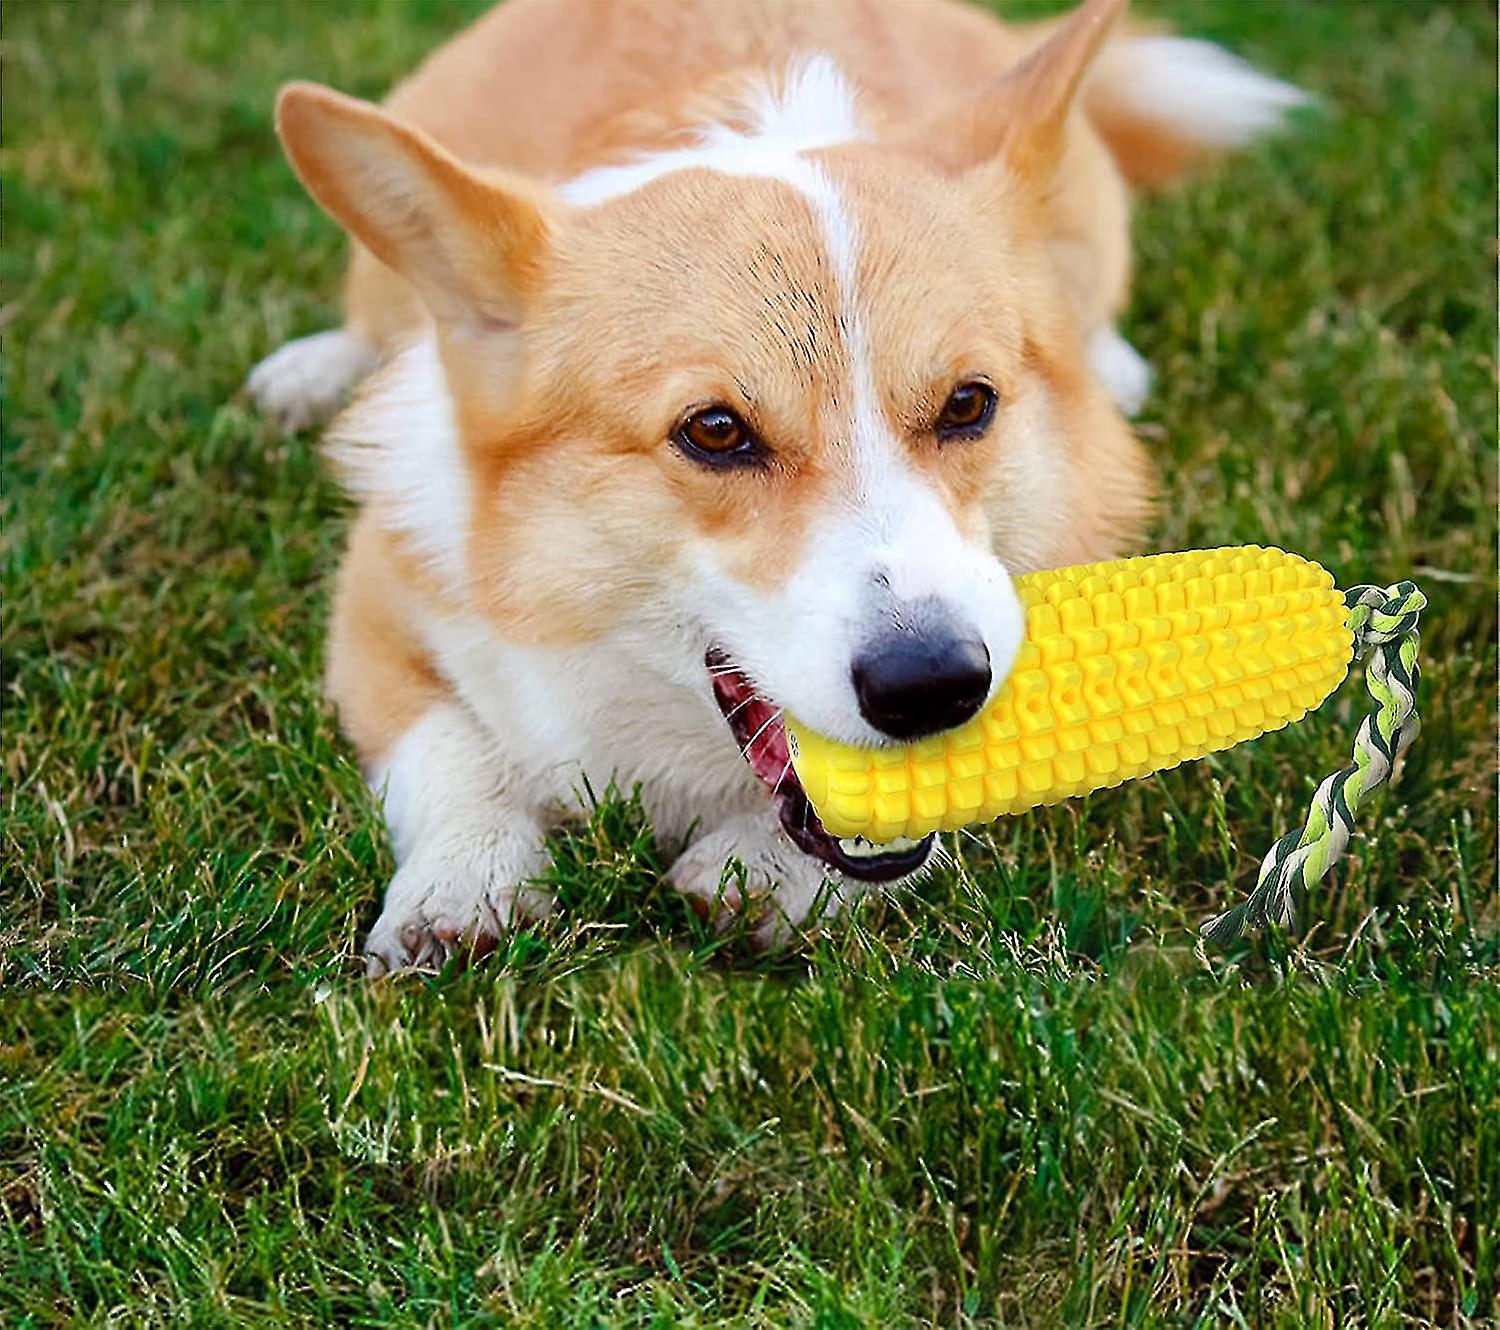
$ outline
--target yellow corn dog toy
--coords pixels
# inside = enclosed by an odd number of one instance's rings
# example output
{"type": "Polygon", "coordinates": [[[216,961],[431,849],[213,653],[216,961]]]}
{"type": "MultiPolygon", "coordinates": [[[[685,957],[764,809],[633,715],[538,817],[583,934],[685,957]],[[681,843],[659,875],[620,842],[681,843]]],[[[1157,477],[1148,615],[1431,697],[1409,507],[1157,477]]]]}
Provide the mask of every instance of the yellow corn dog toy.
{"type": "MultiPolygon", "coordinates": [[[[1392,645],[1369,672],[1369,689],[1380,705],[1362,730],[1352,766],[1324,783],[1305,833],[1276,863],[1285,890],[1264,892],[1249,917],[1289,919],[1291,892],[1320,876],[1342,848],[1359,797],[1388,774],[1392,761],[1415,735],[1416,620],[1425,601],[1411,584],[1339,592],[1330,573],[1309,560],[1274,549],[1249,546],[1119,560],[1020,576],[1015,585],[1026,615],[1026,636],[1007,680],[983,713],[962,727],[903,747],[859,748],[832,741],[786,718],[790,751],[800,784],[828,832],[880,844],[990,820],[1163,770],[1280,728],[1320,705],[1343,682],[1352,659],[1373,645],[1392,645]],[[1281,863],[1304,849],[1292,868],[1281,863]]],[[[1227,939],[1248,920],[1243,916],[1211,926],[1227,939]]]]}

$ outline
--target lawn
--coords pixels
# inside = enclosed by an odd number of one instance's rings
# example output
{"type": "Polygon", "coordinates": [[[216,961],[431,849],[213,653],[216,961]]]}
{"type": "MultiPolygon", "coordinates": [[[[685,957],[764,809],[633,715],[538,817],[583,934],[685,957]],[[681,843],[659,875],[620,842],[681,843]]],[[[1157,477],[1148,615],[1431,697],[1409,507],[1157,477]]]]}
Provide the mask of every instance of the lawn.
{"type": "Polygon", "coordinates": [[[867,904],[794,955],[766,959],[711,937],[659,881],[662,859],[629,801],[611,797],[555,854],[563,909],[477,968],[368,986],[355,954],[392,864],[375,810],[318,689],[328,579],[348,516],[307,435],[283,441],[235,395],[249,365],[285,338],[333,323],[342,247],[281,161],[269,123],[275,85],[299,75],[376,96],[476,3],[15,3],[5,15],[3,846],[0,879],[0,1324],[51,1325],[988,1326],[1478,1326],[1496,1316],[1500,1251],[1500,916],[1495,875],[1495,18],[1483,3],[1173,3],[1149,8],[1316,90],[1323,103],[1288,135],[1138,214],[1139,287],[1126,329],[1160,374],[1142,426],[1166,477],[1156,547],[1271,542],[1322,560],[1344,583],[1413,577],[1426,589],[1424,734],[1292,938],[1252,938],[1227,957],[1195,948],[1195,925],[1248,888],[1260,855],[1345,755],[1361,705],[1353,683],[1313,721],[1221,758],[955,840],[953,862],[920,888],[867,904]]]}

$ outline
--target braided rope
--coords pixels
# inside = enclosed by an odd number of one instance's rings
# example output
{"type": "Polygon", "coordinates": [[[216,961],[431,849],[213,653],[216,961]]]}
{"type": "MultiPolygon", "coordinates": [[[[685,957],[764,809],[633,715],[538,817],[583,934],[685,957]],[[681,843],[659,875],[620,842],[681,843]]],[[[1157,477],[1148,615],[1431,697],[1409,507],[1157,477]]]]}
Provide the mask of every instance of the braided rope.
{"type": "Polygon", "coordinates": [[[1389,777],[1395,762],[1415,738],[1419,729],[1416,704],[1419,681],[1417,624],[1427,599],[1410,581],[1389,587],[1357,586],[1344,593],[1354,640],[1354,661],[1370,653],[1365,684],[1375,704],[1356,736],[1351,763],[1322,782],[1315,794],[1304,827],[1278,839],[1262,863],[1255,888],[1245,901],[1202,925],[1201,935],[1221,948],[1230,945],[1248,928],[1259,928],[1270,922],[1289,928],[1298,896],[1317,884],[1345,850],[1359,806],[1389,777]]]}

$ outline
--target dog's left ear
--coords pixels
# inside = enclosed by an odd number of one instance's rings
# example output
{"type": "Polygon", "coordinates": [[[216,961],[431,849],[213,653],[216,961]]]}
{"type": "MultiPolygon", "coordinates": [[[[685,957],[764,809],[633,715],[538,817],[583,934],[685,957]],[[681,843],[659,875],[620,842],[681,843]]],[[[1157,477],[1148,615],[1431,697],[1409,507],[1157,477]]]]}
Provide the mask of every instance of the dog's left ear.
{"type": "Polygon", "coordinates": [[[559,208],[545,190],[522,178],[498,171],[481,173],[462,162],[421,131],[376,106],[312,83],[291,83],[281,90],[277,104],[277,131],[296,172],[314,199],[385,265],[411,282],[440,321],[458,327],[505,330],[523,322],[527,301],[536,291],[559,208]]]}
{"type": "Polygon", "coordinates": [[[1048,190],[1065,145],[1068,118],[1090,64],[1108,40],[1129,0],[1088,0],[1058,23],[1040,46],[1013,68],[958,106],[947,109],[906,137],[910,146],[956,173],[999,161],[1022,183],[1043,193],[1048,190]]]}

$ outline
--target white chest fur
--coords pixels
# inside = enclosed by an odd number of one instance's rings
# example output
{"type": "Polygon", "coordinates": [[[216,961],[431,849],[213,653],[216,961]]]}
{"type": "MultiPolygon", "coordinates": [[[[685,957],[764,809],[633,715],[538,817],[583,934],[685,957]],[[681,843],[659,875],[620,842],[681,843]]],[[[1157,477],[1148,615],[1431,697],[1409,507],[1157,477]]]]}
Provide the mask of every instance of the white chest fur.
{"type": "Polygon", "coordinates": [[[617,634],[601,641],[565,648],[516,645],[500,638],[483,620],[471,617],[428,619],[423,630],[442,671],[495,744],[497,757],[515,774],[514,789],[535,792],[535,810],[547,820],[579,810],[587,801],[586,788],[601,795],[612,782],[626,795],[637,787],[657,835],[667,842],[680,841],[695,821],[711,823],[731,814],[767,808],[767,800],[715,705],[701,657],[694,661],[694,649],[645,632],[617,634]]]}

